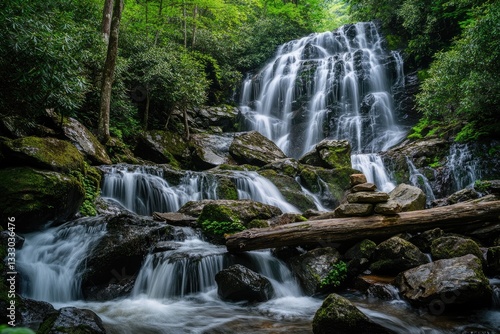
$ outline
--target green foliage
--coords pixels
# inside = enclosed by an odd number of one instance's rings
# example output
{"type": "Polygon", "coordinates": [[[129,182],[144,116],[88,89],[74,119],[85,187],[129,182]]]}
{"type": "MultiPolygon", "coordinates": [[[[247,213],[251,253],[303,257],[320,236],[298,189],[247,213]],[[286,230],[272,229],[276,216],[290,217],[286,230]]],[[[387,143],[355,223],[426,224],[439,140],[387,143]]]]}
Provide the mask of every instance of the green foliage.
{"type": "Polygon", "coordinates": [[[245,230],[245,227],[241,223],[237,222],[226,222],[228,221],[220,222],[216,221],[204,220],[201,225],[204,232],[210,235],[220,236],[224,236],[226,234],[231,234],[239,232],[245,230]]]}
{"type": "Polygon", "coordinates": [[[95,202],[100,193],[100,189],[101,175],[98,170],[94,167],[89,166],[85,161],[85,173],[83,174],[78,171],[73,171],[70,173],[79,180],[83,186],[85,194],[83,202],[79,209],[80,213],[85,216],[94,216],[98,214],[96,209],[95,202]]]}
{"type": "Polygon", "coordinates": [[[0,334],[36,334],[32,330],[28,328],[18,327],[12,327],[5,325],[0,325],[0,334]]]}
{"type": "Polygon", "coordinates": [[[480,180],[476,180],[474,183],[474,189],[478,191],[479,192],[483,193],[487,191],[490,186],[490,183],[487,181],[480,180]]]}
{"type": "Polygon", "coordinates": [[[321,281],[320,286],[321,288],[332,287],[337,287],[341,285],[345,280],[347,277],[347,266],[345,262],[341,261],[337,263],[332,265],[332,268],[325,278],[321,281]]]}

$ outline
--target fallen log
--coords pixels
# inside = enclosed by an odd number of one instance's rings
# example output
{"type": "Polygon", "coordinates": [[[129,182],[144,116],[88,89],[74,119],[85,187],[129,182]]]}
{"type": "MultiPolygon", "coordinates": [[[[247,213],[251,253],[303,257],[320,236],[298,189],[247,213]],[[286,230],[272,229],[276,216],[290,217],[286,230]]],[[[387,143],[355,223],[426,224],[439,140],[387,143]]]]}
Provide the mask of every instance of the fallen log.
{"type": "Polygon", "coordinates": [[[375,215],[366,217],[339,218],[293,223],[270,228],[250,229],[226,237],[226,246],[229,252],[239,252],[260,249],[309,244],[319,244],[360,240],[366,238],[374,238],[387,237],[404,232],[418,232],[439,227],[444,230],[458,232],[462,227],[469,229],[473,225],[482,226],[486,223],[498,223],[500,219],[500,201],[474,203],[468,202],[453,205],[417,211],[405,212],[392,216],[375,215]]]}

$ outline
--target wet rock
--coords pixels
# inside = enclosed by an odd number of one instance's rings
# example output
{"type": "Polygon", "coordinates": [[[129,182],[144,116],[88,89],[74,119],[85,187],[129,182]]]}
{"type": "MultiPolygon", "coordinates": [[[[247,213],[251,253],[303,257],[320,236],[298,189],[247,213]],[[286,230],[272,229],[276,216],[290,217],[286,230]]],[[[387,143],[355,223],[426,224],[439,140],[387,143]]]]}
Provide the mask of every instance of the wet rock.
{"type": "Polygon", "coordinates": [[[167,240],[171,238],[171,227],[162,223],[153,221],[149,219],[129,213],[125,213],[117,216],[108,218],[107,229],[107,233],[97,243],[88,256],[83,265],[82,284],[83,293],[86,298],[92,300],[98,298],[97,292],[101,290],[105,290],[109,284],[115,284],[123,278],[127,278],[134,275],[139,271],[144,257],[152,247],[162,240],[167,240]]]}
{"type": "Polygon", "coordinates": [[[333,333],[340,334],[365,333],[380,334],[395,333],[373,322],[365,315],[353,305],[350,301],[345,298],[335,294],[330,294],[324,301],[322,305],[315,315],[313,321],[313,334],[329,334],[333,333]]]}
{"type": "Polygon", "coordinates": [[[231,301],[240,301],[261,302],[269,300],[275,294],[271,283],[267,278],[241,265],[237,264],[229,267],[216,274],[215,278],[218,288],[218,294],[221,299],[231,301]]]}
{"type": "Polygon", "coordinates": [[[476,242],[470,239],[460,237],[456,236],[444,236],[434,240],[431,245],[431,254],[434,260],[445,259],[459,257],[469,254],[475,255],[479,259],[483,260],[483,254],[476,242]]]}
{"type": "Polygon", "coordinates": [[[350,168],[351,166],[350,154],[351,150],[350,144],[345,140],[333,140],[325,139],[318,143],[312,151],[306,153],[303,157],[299,159],[299,162],[305,164],[320,167],[337,169],[338,168],[350,168]]]}
{"type": "Polygon", "coordinates": [[[500,246],[494,246],[496,247],[492,247],[488,248],[487,255],[487,264],[489,273],[493,275],[500,275],[500,246]]]}
{"type": "Polygon", "coordinates": [[[373,204],[353,203],[343,203],[334,210],[334,215],[339,218],[342,217],[365,216],[371,215],[373,212],[373,204]]]}
{"type": "Polygon", "coordinates": [[[233,140],[232,136],[225,136],[206,134],[193,134],[189,143],[190,147],[192,162],[194,169],[199,170],[209,169],[226,163],[230,160],[229,152],[229,148],[233,140]]]}
{"type": "Polygon", "coordinates": [[[479,198],[480,194],[475,190],[471,188],[465,188],[449,196],[448,195],[447,201],[450,205],[475,199],[479,198]]]}
{"type": "Polygon", "coordinates": [[[388,194],[384,192],[355,192],[347,195],[347,201],[350,203],[371,203],[373,204],[386,202],[389,198],[389,194],[388,194]]]}
{"type": "Polygon", "coordinates": [[[110,164],[112,163],[104,147],[90,131],[85,126],[75,119],[70,117],[63,119],[61,124],[61,118],[51,110],[46,110],[55,125],[72,144],[81,152],[85,155],[85,157],[93,163],[98,165],[105,164],[110,164]]]}
{"type": "MultiPolygon", "coordinates": [[[[55,313],[56,311],[52,305],[46,302],[25,298],[16,294],[15,301],[16,301],[15,308],[15,319],[16,326],[32,328],[37,328],[49,314],[55,313]]],[[[12,307],[10,301],[7,297],[7,292],[5,292],[4,297],[0,298],[0,315],[5,322],[13,320],[10,316],[14,314],[7,308],[12,307]]]]}
{"type": "Polygon", "coordinates": [[[462,257],[440,260],[411,269],[404,272],[397,276],[395,283],[399,288],[402,295],[411,302],[420,305],[428,306],[432,312],[442,311],[446,308],[456,305],[467,305],[467,307],[488,305],[491,301],[492,291],[488,280],[483,273],[481,261],[474,255],[469,254],[462,257]]]}
{"type": "Polygon", "coordinates": [[[340,254],[336,249],[329,247],[319,248],[310,251],[297,257],[291,258],[288,262],[293,273],[296,274],[300,281],[305,293],[308,295],[313,295],[321,291],[322,291],[321,283],[331,270],[333,265],[339,262],[340,258],[340,254]]]}
{"type": "Polygon", "coordinates": [[[273,226],[284,225],[292,223],[306,221],[307,219],[303,216],[301,214],[291,213],[285,213],[281,215],[273,218],[269,220],[269,226],[273,226]]]}
{"type": "Polygon", "coordinates": [[[393,215],[397,214],[402,211],[402,209],[401,205],[397,202],[392,200],[388,200],[387,202],[383,203],[377,203],[374,208],[374,212],[378,214],[387,215],[393,215]]]}
{"type": "Polygon", "coordinates": [[[377,246],[373,241],[366,239],[356,244],[350,248],[344,253],[343,258],[347,260],[357,259],[362,258],[370,259],[377,246]]]}
{"type": "Polygon", "coordinates": [[[350,183],[351,187],[356,187],[354,186],[367,183],[366,175],[362,174],[353,174],[351,175],[350,176],[350,183]]]}
{"type": "Polygon", "coordinates": [[[247,164],[259,166],[263,166],[280,159],[285,159],[286,155],[282,152],[276,144],[265,137],[257,131],[250,131],[236,136],[229,148],[229,152],[234,159],[241,164],[247,164]]]}
{"type": "Polygon", "coordinates": [[[181,136],[174,132],[157,130],[142,133],[137,139],[137,144],[134,151],[135,155],[146,160],[161,164],[169,164],[174,167],[190,167],[191,161],[190,151],[187,143],[181,136]]]}
{"type": "Polygon", "coordinates": [[[426,253],[430,253],[431,251],[431,246],[433,241],[443,236],[444,232],[440,228],[436,228],[431,230],[425,231],[417,235],[410,238],[409,241],[419,248],[422,252],[426,253]]]}
{"type": "Polygon", "coordinates": [[[97,334],[106,334],[106,331],[103,325],[101,318],[91,310],[84,309],[80,309],[73,307],[63,307],[56,313],[49,315],[40,326],[37,332],[39,334],[55,334],[74,333],[97,334]]]}
{"type": "Polygon", "coordinates": [[[261,168],[264,170],[268,169],[269,170],[273,170],[281,174],[283,174],[290,177],[296,177],[300,172],[301,166],[298,162],[297,160],[291,158],[287,158],[285,159],[280,159],[265,165],[261,168]]]}
{"type": "Polygon", "coordinates": [[[210,106],[196,107],[188,109],[189,123],[190,121],[192,128],[201,129],[212,131],[218,128],[225,132],[231,132],[237,130],[235,127],[237,117],[239,112],[238,108],[224,105],[225,106],[210,106]]]}
{"type": "Polygon", "coordinates": [[[395,275],[401,272],[429,262],[429,260],[426,255],[421,252],[417,247],[409,242],[398,237],[393,237],[379,244],[372,255],[372,263],[369,268],[375,273],[385,275],[395,275]]]}
{"type": "Polygon", "coordinates": [[[136,164],[140,163],[140,160],[135,157],[133,153],[126,144],[117,138],[111,137],[107,143],[106,142],[106,147],[109,151],[109,155],[113,164],[123,163],[136,164]]]}
{"type": "Polygon", "coordinates": [[[173,250],[175,250],[181,247],[181,246],[179,243],[171,241],[160,241],[162,242],[158,242],[153,248],[152,253],[163,252],[173,250]]]}
{"type": "Polygon", "coordinates": [[[170,225],[176,226],[195,227],[197,226],[196,218],[191,216],[176,212],[166,212],[168,213],[153,212],[153,219],[157,221],[163,221],[170,225]]]}
{"type": "Polygon", "coordinates": [[[3,230],[5,231],[0,231],[0,247],[7,249],[8,247],[12,247],[12,238],[14,242],[15,243],[13,247],[17,249],[21,249],[25,241],[25,238],[15,233],[13,237],[11,236],[11,232],[7,230],[3,230]]]}
{"type": "Polygon", "coordinates": [[[376,191],[377,188],[375,184],[371,183],[360,183],[362,184],[357,184],[352,187],[351,190],[353,192],[372,192],[376,191]]]}
{"type": "Polygon", "coordinates": [[[403,212],[409,211],[422,210],[425,208],[426,202],[426,196],[424,192],[420,188],[412,186],[405,184],[400,184],[389,193],[390,199],[400,204],[403,212]]]}
{"type": "MultiPolygon", "coordinates": [[[[33,231],[50,221],[57,223],[64,222],[74,215],[78,210],[84,199],[85,192],[81,183],[75,177],[51,171],[43,171],[25,167],[11,168],[0,169],[0,214],[4,217],[16,217],[16,231],[22,232],[33,231]]],[[[6,226],[7,221],[2,222],[2,226],[6,226]]]]}
{"type": "Polygon", "coordinates": [[[53,138],[25,137],[14,140],[5,140],[0,143],[0,150],[5,159],[0,164],[4,166],[26,166],[66,173],[73,171],[84,172],[83,158],[82,154],[69,142],[53,138]]]}

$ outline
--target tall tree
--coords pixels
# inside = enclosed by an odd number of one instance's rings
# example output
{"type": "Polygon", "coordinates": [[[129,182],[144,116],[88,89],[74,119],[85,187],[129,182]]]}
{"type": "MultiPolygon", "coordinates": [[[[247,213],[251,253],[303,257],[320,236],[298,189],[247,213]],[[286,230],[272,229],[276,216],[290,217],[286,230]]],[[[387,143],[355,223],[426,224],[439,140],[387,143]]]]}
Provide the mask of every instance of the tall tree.
{"type": "Polygon", "coordinates": [[[103,38],[106,43],[108,43],[109,39],[111,25],[113,6],[113,0],[105,0],[105,4],[104,5],[102,21],[101,26],[101,31],[103,35],[103,38]]]}
{"type": "Polygon", "coordinates": [[[118,53],[118,42],[120,22],[124,5],[124,0],[116,0],[114,1],[109,40],[106,59],[103,70],[101,91],[100,112],[97,134],[99,139],[102,143],[106,143],[110,137],[109,125],[110,115],[110,109],[112,86],[118,53]]]}

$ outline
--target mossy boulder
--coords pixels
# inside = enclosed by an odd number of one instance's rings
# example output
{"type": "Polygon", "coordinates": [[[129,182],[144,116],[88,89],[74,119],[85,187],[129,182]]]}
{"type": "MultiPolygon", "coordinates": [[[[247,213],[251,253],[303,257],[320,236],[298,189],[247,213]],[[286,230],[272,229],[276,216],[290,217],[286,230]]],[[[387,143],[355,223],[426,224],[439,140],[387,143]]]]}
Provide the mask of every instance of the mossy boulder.
{"type": "Polygon", "coordinates": [[[372,255],[372,263],[369,269],[378,274],[389,275],[396,275],[401,272],[430,262],[426,255],[421,252],[416,246],[405,240],[399,237],[393,237],[379,244],[372,255]]]}
{"type": "Polygon", "coordinates": [[[347,299],[336,294],[331,294],[324,300],[322,305],[315,314],[312,325],[314,334],[329,334],[333,333],[340,334],[365,333],[380,334],[395,333],[373,322],[347,299]]]}
{"type": "Polygon", "coordinates": [[[136,158],[131,150],[124,142],[117,138],[112,137],[106,144],[106,147],[110,157],[113,164],[124,163],[134,164],[138,164],[139,160],[136,158]]]}
{"type": "Polygon", "coordinates": [[[302,212],[311,209],[317,209],[313,199],[304,194],[301,187],[295,180],[295,179],[287,175],[280,174],[274,170],[261,170],[259,174],[263,176],[272,182],[276,186],[287,202],[294,206],[302,212]]]}
{"type": "Polygon", "coordinates": [[[325,139],[318,143],[313,150],[307,153],[302,158],[298,159],[301,163],[320,167],[337,169],[350,168],[351,166],[351,148],[349,142],[346,140],[333,140],[325,139]]]}
{"type": "Polygon", "coordinates": [[[156,130],[141,133],[138,137],[136,146],[134,151],[135,155],[146,160],[161,164],[169,164],[175,167],[191,167],[191,153],[188,144],[182,136],[174,132],[156,130]]]}
{"type": "Polygon", "coordinates": [[[234,200],[238,200],[238,191],[235,184],[234,183],[231,179],[224,177],[219,177],[218,179],[216,191],[217,195],[219,199],[234,200]]]}
{"type": "Polygon", "coordinates": [[[229,151],[229,147],[232,142],[232,137],[227,135],[197,134],[193,134],[189,143],[193,168],[197,170],[206,170],[226,163],[230,160],[229,151]]]}
{"type": "Polygon", "coordinates": [[[101,318],[91,310],[72,307],[63,307],[55,313],[48,316],[40,326],[37,332],[39,334],[106,334],[106,331],[103,325],[101,318]]]}
{"type": "Polygon", "coordinates": [[[287,158],[285,159],[277,160],[266,165],[262,167],[262,170],[273,170],[279,174],[285,175],[294,178],[300,173],[301,165],[298,161],[292,158],[287,158]]]}
{"type": "Polygon", "coordinates": [[[487,306],[491,302],[492,290],[488,280],[482,270],[481,260],[473,255],[469,254],[461,257],[440,260],[405,271],[397,276],[395,282],[402,295],[412,303],[419,305],[428,306],[431,313],[440,314],[447,310],[453,309],[452,306],[465,305],[469,308],[475,306],[487,306]]]}
{"type": "Polygon", "coordinates": [[[79,151],[83,153],[88,160],[94,164],[100,165],[103,164],[112,164],[111,160],[108,155],[105,148],[89,130],[85,126],[75,119],[70,117],[66,118],[67,117],[62,118],[53,111],[51,110],[47,110],[48,115],[52,120],[55,126],[79,151]]]}
{"type": "Polygon", "coordinates": [[[25,167],[13,168],[0,169],[0,212],[2,217],[12,216],[16,218],[16,229],[25,232],[35,230],[50,221],[57,223],[66,221],[77,212],[84,199],[85,193],[84,189],[80,181],[75,177],[51,171],[43,171],[25,167]]]}
{"type": "Polygon", "coordinates": [[[236,161],[241,164],[248,164],[258,166],[263,166],[274,161],[287,158],[286,156],[276,144],[256,131],[251,131],[236,135],[233,141],[229,148],[229,152],[234,159],[236,161]]]}
{"type": "Polygon", "coordinates": [[[435,260],[459,257],[469,254],[475,255],[478,259],[483,259],[483,254],[477,243],[470,239],[457,236],[444,236],[434,240],[431,245],[431,254],[433,259],[435,260]]]}
{"type": "Polygon", "coordinates": [[[400,184],[394,189],[389,193],[390,197],[390,200],[394,201],[400,204],[402,212],[421,210],[425,209],[426,201],[426,196],[424,192],[420,188],[402,183],[400,184]]]}
{"type": "Polygon", "coordinates": [[[270,281],[265,277],[241,265],[237,264],[231,266],[228,268],[221,271],[215,275],[215,281],[217,282],[218,290],[218,294],[223,300],[236,301],[265,302],[274,296],[274,290],[270,281]]]}
{"type": "Polygon", "coordinates": [[[431,246],[434,240],[438,239],[444,235],[444,231],[439,228],[435,228],[435,229],[425,231],[412,237],[409,241],[418,247],[422,252],[426,253],[430,253],[431,251],[431,246]]]}
{"type": "Polygon", "coordinates": [[[5,140],[1,142],[1,150],[4,157],[1,164],[11,166],[29,166],[37,168],[67,173],[71,171],[78,171],[82,172],[84,168],[83,162],[84,160],[82,154],[77,150],[75,146],[68,142],[54,138],[24,137],[14,140],[5,140]]]}

